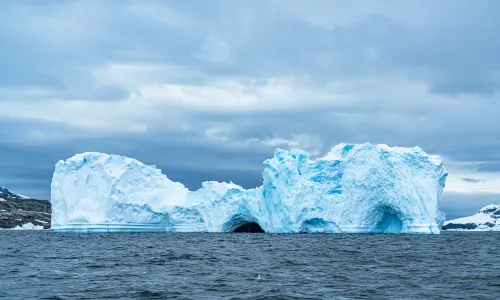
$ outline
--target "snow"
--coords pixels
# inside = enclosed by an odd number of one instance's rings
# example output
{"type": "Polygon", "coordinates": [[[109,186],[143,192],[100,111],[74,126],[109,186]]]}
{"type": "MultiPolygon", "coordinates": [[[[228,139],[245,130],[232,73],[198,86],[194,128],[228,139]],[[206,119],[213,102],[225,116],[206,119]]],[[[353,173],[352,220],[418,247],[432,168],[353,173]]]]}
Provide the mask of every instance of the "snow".
{"type": "Polygon", "coordinates": [[[30,222],[26,223],[21,226],[17,226],[11,229],[14,230],[42,230],[43,228],[43,226],[41,226],[35,225],[30,222]]]}
{"type": "Polygon", "coordinates": [[[444,229],[452,231],[500,231],[500,204],[490,204],[480,209],[479,212],[471,216],[446,221],[444,224],[444,229]],[[470,224],[477,226],[474,228],[466,229],[466,227],[462,228],[457,228],[460,226],[452,226],[455,225],[472,225],[470,224]]]}
{"type": "Polygon", "coordinates": [[[299,232],[318,233],[439,233],[445,215],[439,211],[438,202],[445,184],[447,173],[438,157],[427,155],[422,149],[394,147],[367,144],[338,144],[324,157],[312,160],[307,152],[294,149],[290,151],[276,149],[273,158],[264,161],[263,186],[247,190],[233,183],[204,182],[200,190],[190,191],[180,183],[172,181],[154,166],[147,166],[136,160],[122,156],[91,152],[79,154],[56,164],[51,188],[52,218],[52,230],[85,232],[102,231],[190,231],[231,232],[240,226],[254,221],[267,233],[295,233],[299,232]]]}
{"type": "MultiPolygon", "coordinates": [[[[30,199],[32,198],[19,194],[13,193],[7,189],[2,187],[0,187],[0,194],[5,194],[9,197],[16,198],[26,199],[30,199]]],[[[0,198],[0,202],[7,201],[6,199],[2,198],[0,198]]]]}
{"type": "Polygon", "coordinates": [[[20,194],[16,194],[16,196],[20,197],[19,198],[27,199],[31,199],[33,198],[20,194]]]}
{"type": "Polygon", "coordinates": [[[470,216],[457,219],[451,220],[445,222],[445,225],[448,224],[452,223],[457,224],[463,224],[472,223],[479,224],[483,224],[487,222],[494,222],[495,220],[490,216],[486,214],[481,213],[477,213],[477,214],[470,216]]]}

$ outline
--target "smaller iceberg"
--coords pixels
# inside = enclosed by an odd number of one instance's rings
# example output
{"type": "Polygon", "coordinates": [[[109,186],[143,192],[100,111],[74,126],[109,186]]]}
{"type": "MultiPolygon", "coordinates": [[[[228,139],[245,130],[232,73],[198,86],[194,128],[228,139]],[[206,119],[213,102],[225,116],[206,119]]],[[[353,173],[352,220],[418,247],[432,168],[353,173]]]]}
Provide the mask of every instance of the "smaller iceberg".
{"type": "Polygon", "coordinates": [[[42,230],[45,228],[42,226],[35,225],[30,222],[29,222],[27,223],[26,223],[21,226],[17,226],[11,229],[12,230],[42,230]]]}
{"type": "Polygon", "coordinates": [[[500,231],[500,204],[490,204],[480,209],[479,212],[471,216],[456,219],[447,221],[443,224],[442,230],[457,231],[500,231]]]}

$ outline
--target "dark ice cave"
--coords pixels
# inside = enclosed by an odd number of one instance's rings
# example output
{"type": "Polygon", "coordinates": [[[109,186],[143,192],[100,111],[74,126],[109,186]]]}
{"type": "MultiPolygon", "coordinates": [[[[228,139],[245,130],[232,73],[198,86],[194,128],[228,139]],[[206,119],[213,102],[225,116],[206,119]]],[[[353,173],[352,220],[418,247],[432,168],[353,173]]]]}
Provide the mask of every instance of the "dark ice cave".
{"type": "Polygon", "coordinates": [[[260,225],[255,222],[247,222],[234,229],[233,232],[239,233],[243,232],[252,233],[263,233],[264,231],[260,226],[260,225]]]}

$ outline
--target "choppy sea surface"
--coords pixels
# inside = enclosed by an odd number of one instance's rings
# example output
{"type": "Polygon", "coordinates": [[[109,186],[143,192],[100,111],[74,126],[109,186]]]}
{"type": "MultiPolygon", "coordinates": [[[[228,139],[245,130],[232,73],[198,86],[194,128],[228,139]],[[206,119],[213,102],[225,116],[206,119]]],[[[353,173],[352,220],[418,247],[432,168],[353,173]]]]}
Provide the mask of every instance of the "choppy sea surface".
{"type": "Polygon", "coordinates": [[[66,234],[35,231],[0,231],[0,299],[264,299],[500,299],[500,232],[495,232],[454,232],[437,235],[353,235],[235,233],[229,234],[189,233],[66,234]]]}

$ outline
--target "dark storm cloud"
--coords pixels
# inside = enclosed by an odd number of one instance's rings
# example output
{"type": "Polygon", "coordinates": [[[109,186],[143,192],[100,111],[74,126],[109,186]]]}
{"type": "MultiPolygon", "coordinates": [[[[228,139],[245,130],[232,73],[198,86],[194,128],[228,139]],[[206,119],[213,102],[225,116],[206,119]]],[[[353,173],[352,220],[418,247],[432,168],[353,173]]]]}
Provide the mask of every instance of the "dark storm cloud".
{"type": "Polygon", "coordinates": [[[462,180],[466,182],[475,183],[484,182],[484,180],[469,178],[462,178],[462,180]]]}

